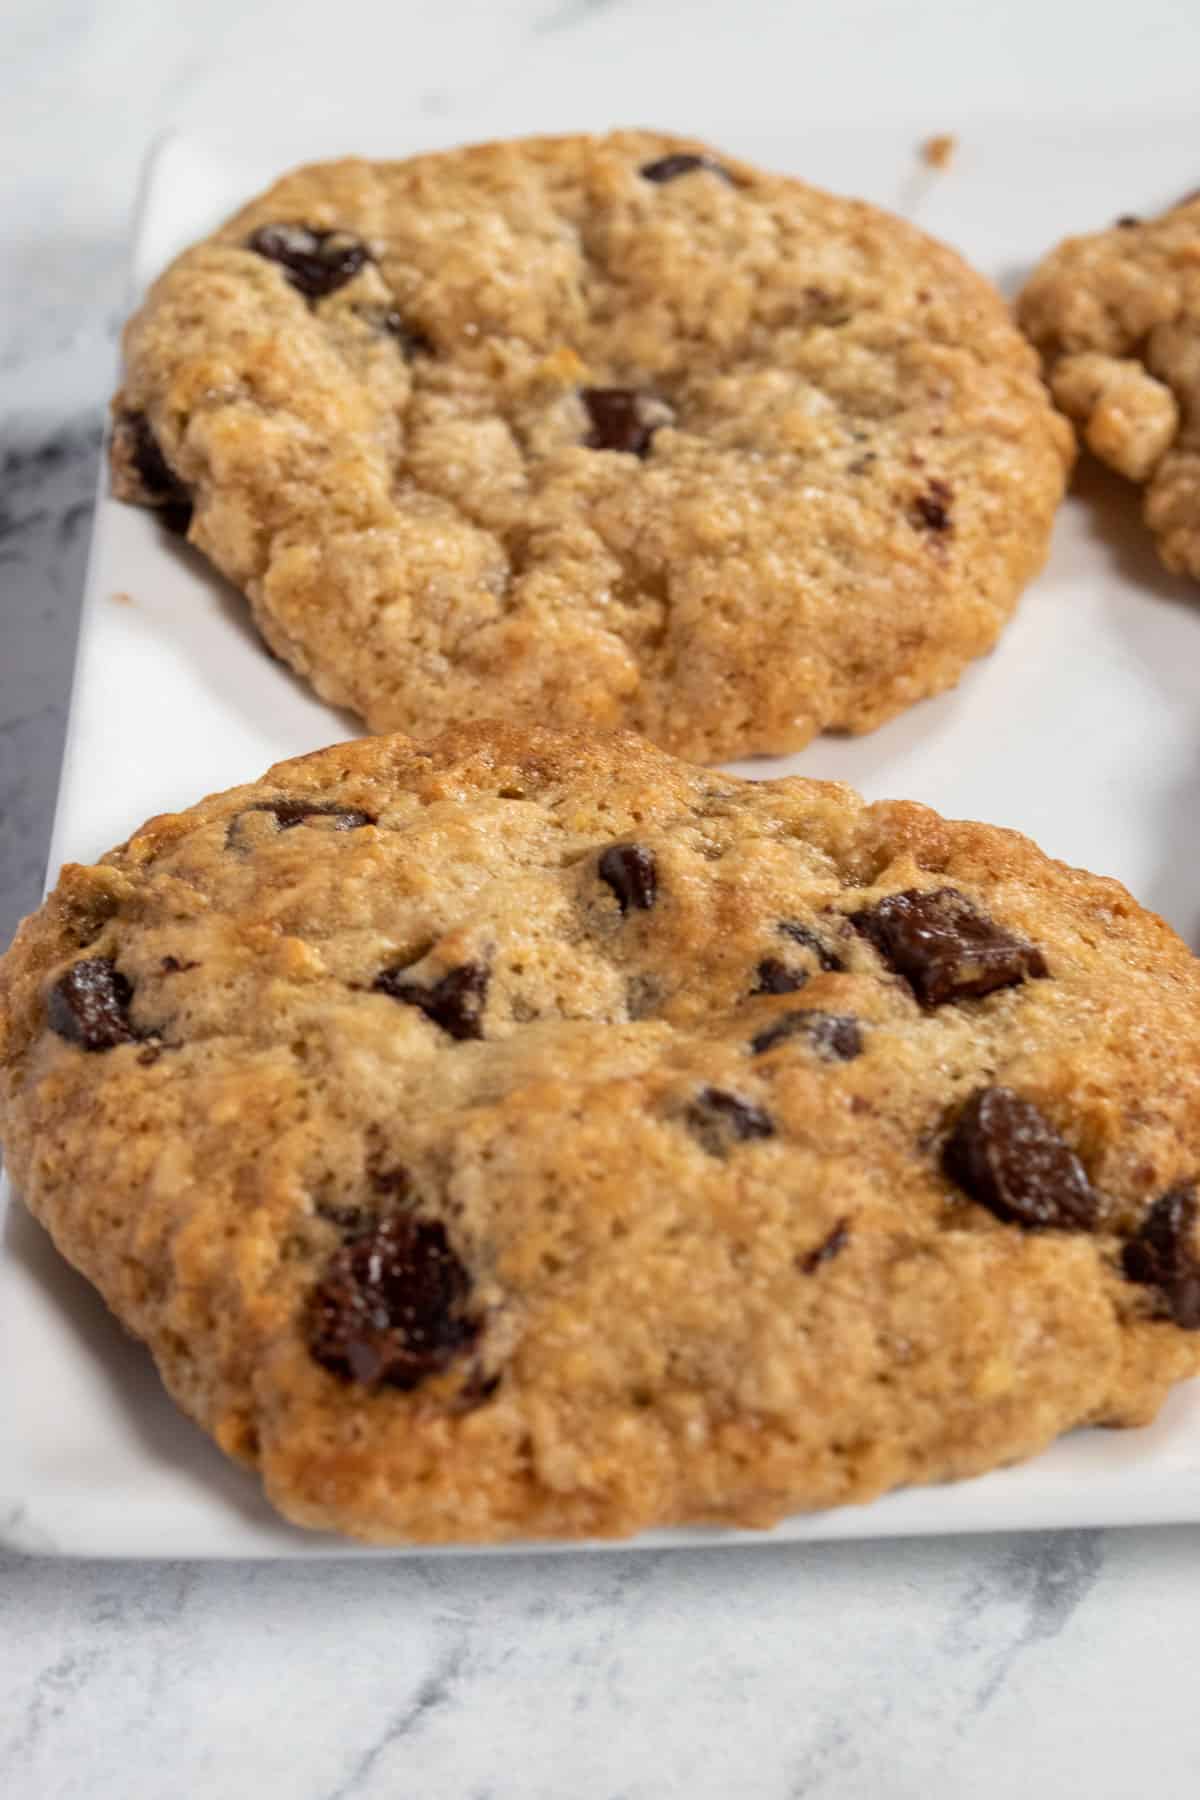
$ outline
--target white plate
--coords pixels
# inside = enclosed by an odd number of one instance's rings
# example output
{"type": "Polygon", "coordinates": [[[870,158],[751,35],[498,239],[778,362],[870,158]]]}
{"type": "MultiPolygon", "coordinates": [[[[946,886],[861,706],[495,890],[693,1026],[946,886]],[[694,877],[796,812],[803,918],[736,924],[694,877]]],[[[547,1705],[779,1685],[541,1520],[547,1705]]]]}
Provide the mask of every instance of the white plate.
{"type": "MultiPolygon", "coordinates": [[[[991,658],[974,666],[957,689],[858,741],[822,740],[797,757],[747,768],[755,776],[791,771],[848,779],[868,794],[918,797],[944,812],[1017,825],[1064,859],[1119,877],[1194,943],[1200,912],[1200,862],[1190,846],[1200,779],[1200,716],[1195,701],[1200,632],[1194,589],[1164,575],[1138,525],[1135,498],[1122,484],[1089,471],[1061,514],[1052,559],[991,658]]],[[[6,1214],[0,1291],[0,1542],[31,1550],[108,1556],[280,1556],[367,1553],[294,1530],[275,1520],[250,1477],[230,1466],[165,1397],[146,1353],[129,1340],[19,1207],[6,1214]]],[[[256,775],[272,761],[354,733],[355,722],[328,710],[260,649],[240,601],[192,552],[168,542],[147,515],[101,497],[87,587],[74,698],[51,861],[91,860],[147,816],[256,775]]],[[[912,132],[807,132],[801,127],[705,130],[732,150],[907,212],[1008,286],[1060,235],[1106,223],[1119,211],[1150,212],[1194,184],[1200,163],[1200,126],[1039,131],[1022,122],[968,133],[949,172],[919,166],[912,132]]],[[[1176,1391],[1154,1427],[1134,1433],[1077,1432],[1031,1463],[952,1487],[908,1490],[867,1507],[794,1518],[767,1535],[771,1541],[1200,1519],[1200,1383],[1176,1391]]],[[[170,139],[156,155],[146,186],[133,268],[139,289],[165,259],[291,162],[347,148],[325,142],[240,143],[215,136],[170,139]]],[[[397,155],[439,141],[434,129],[356,135],[355,149],[397,155]]],[[[649,1534],[641,1544],[719,1543],[757,1534],[678,1531],[649,1534]]],[[[524,128],[518,121],[479,119],[477,136],[524,128]]]]}

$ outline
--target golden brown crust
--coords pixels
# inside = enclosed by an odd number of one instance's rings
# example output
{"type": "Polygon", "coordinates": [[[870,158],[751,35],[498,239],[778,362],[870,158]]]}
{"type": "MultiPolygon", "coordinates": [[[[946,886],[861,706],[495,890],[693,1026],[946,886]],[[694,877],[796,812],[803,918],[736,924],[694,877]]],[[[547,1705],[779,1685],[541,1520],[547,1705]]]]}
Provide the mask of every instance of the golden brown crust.
{"type": "Polygon", "coordinates": [[[246,593],[265,639],[330,701],[355,708],[375,729],[436,733],[448,718],[487,716],[599,728],[629,726],[698,761],[797,748],[822,728],[866,730],[957,679],[966,663],[989,648],[1046,550],[1071,444],[999,295],[954,254],[899,219],[660,133],[626,133],[484,145],[395,164],[348,161],[296,170],[170,267],[129,326],[113,456],[114,487],[123,497],[178,505],[177,476],[195,503],[189,537],[246,593]],[[278,222],[346,231],[372,254],[335,292],[309,299],[247,239],[278,222]],[[589,449],[584,390],[616,385],[642,392],[655,431],[646,456],[589,449]],[[640,173],[658,159],[693,154],[719,163],[662,183],[640,173]],[[128,420],[147,420],[164,462],[149,487],[128,420]]]}
{"type": "Polygon", "coordinates": [[[152,1351],[171,1392],[228,1452],[258,1466],[272,1501],[291,1519],[376,1541],[615,1535],[682,1520],[768,1524],[789,1510],[864,1500],[901,1483],[958,1478],[1031,1453],[1076,1423],[1141,1423],[1200,1361],[1200,1332],[1176,1328],[1157,1289],[1123,1274],[1122,1254],[1158,1198],[1192,1179],[1200,1162],[1200,971],[1176,936],[1114,883],[1053,863],[1021,836],[807,780],[749,783],[683,765],[642,743],[475,724],[421,746],[402,737],[357,741],[276,766],[259,782],[152,821],[94,869],[71,866],[0,965],[0,1121],[15,1182],[58,1243],[152,1351]],[[349,1379],[314,1359],[314,1295],[383,1219],[440,1226],[469,1286],[454,1348],[408,1390],[349,1379]],[[1034,1103],[1081,1160],[1099,1208],[1095,1229],[1022,1229],[967,1196],[941,1169],[946,1138],[975,1090],[998,1083],[1034,1103]],[[928,1004],[852,920],[888,895],[950,887],[1024,946],[1014,985],[928,1004]],[[52,1028],[55,991],[79,961],[108,961],[125,983],[129,1040],[91,1051],[52,1028]],[[478,1038],[456,1037],[395,984],[431,995],[448,973],[487,968],[478,1038]],[[760,1041],[799,1010],[855,1021],[856,1044],[798,1034],[760,1041]],[[604,849],[633,844],[643,860],[603,865],[604,849]]]}

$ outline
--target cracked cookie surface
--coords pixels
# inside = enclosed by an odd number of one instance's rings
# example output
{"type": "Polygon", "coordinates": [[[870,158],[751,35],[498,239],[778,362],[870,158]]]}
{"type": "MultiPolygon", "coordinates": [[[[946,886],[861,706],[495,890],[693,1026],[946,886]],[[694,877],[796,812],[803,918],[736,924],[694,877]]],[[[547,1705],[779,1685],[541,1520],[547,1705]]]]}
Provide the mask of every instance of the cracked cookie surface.
{"type": "Polygon", "coordinates": [[[174,1397],[231,1454],[259,1468],[269,1497],[290,1519],[376,1541],[610,1535],[685,1521],[767,1525],[791,1510],[860,1501],[902,1484],[962,1477],[1031,1453],[1078,1423],[1144,1423],[1172,1382],[1200,1368],[1200,966],[1173,933],[1114,883],[1053,863],[1021,836],[800,779],[750,783],[683,764],[641,742],[475,724],[423,745],[403,737],[361,740],[277,766],[259,782],[151,821],[94,868],[71,866],[0,965],[0,1122],[15,1183],[63,1250],[150,1348],[174,1397]]]}
{"type": "Polygon", "coordinates": [[[891,215],[659,133],[495,143],[391,164],[350,161],[297,170],[170,266],[127,329],[111,456],[117,494],[155,506],[245,592],[266,642],[331,701],[354,708],[374,729],[433,734],[449,719],[499,715],[534,723],[633,729],[702,762],[798,748],[820,729],[865,730],[955,681],[968,661],[989,648],[1046,550],[1071,441],[999,296],[955,254],[891,215]]]}
{"type": "Polygon", "coordinates": [[[1077,427],[1081,439],[1099,459],[1145,490],[1142,512],[1166,567],[1200,579],[1200,414],[1197,410],[1197,375],[1200,370],[1200,200],[1194,194],[1156,218],[1144,221],[1128,215],[1108,230],[1066,240],[1040,264],[1018,299],[1019,323],[1043,355],[1047,378],[1056,402],[1077,427]]]}

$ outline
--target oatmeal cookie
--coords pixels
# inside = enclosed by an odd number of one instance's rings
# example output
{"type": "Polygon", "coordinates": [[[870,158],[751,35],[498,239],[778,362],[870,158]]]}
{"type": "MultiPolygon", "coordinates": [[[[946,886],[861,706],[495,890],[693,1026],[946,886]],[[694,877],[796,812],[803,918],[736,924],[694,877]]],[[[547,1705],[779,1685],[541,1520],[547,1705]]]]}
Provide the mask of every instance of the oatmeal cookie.
{"type": "Polygon", "coordinates": [[[1200,578],[1200,414],[1197,410],[1197,378],[1200,373],[1200,196],[1193,195],[1148,222],[1126,215],[1111,229],[1065,241],[1038,268],[1019,298],[1019,322],[1042,353],[1054,400],[1077,425],[1081,439],[1098,458],[1145,489],[1143,514],[1167,568],[1200,578]]]}
{"type": "Polygon", "coordinates": [[[999,295],[952,252],[897,218],[671,136],[623,133],[491,144],[389,164],[349,160],[295,171],[167,269],[128,328],[111,452],[116,493],[158,508],[246,594],[266,642],[332,702],[355,709],[373,729],[435,734],[449,719],[501,715],[515,721],[636,730],[704,762],[799,748],[819,729],[865,730],[955,681],[968,661],[989,648],[1045,553],[1071,443],[999,295]]]}
{"type": "Polygon", "coordinates": [[[378,1542],[603,1536],[690,1521],[767,1526],[789,1511],[866,1500],[900,1484],[960,1478],[1033,1453],[1073,1425],[1146,1422],[1172,1382],[1200,1368],[1200,966],[1171,931],[1114,883],[1055,864],[1019,835],[801,779],[751,783],[684,765],[640,742],[473,724],[423,746],[403,736],[359,741],[276,766],[260,781],[150,822],[95,867],[71,866],[0,965],[0,1123],[15,1183],[64,1252],[151,1350],[171,1394],[229,1453],[260,1471],[268,1496],[292,1520],[378,1542]]]}

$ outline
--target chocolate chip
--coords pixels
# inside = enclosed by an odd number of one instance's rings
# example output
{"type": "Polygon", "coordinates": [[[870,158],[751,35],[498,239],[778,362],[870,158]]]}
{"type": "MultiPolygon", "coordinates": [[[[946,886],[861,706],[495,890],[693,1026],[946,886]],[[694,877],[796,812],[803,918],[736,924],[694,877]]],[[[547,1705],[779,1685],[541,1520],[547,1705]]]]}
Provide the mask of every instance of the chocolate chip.
{"type": "Polygon", "coordinates": [[[1197,1201],[1195,1183],[1187,1182],[1170,1189],[1155,1201],[1134,1237],[1123,1247],[1122,1268],[1128,1280],[1160,1289],[1173,1323],[1186,1330],[1200,1330],[1200,1256],[1196,1243],[1197,1201]]]}
{"type": "Polygon", "coordinates": [[[144,503],[156,511],[165,527],[179,535],[186,534],[193,512],[192,502],[187,490],[168,464],[144,413],[133,412],[122,415],[116,425],[125,459],[135,473],[143,491],[144,503]]]}
{"type": "Polygon", "coordinates": [[[775,1136],[775,1126],[770,1116],[764,1109],[732,1093],[712,1087],[703,1088],[686,1110],[685,1119],[689,1131],[710,1154],[721,1156],[726,1154],[732,1142],[775,1136]]]}
{"type": "Polygon", "coordinates": [[[849,1241],[849,1232],[850,1221],[847,1216],[839,1220],[823,1241],[816,1248],[799,1259],[799,1267],[805,1274],[814,1274],[821,1265],[837,1256],[849,1241]]]}
{"type": "Polygon", "coordinates": [[[344,231],[313,229],[299,224],[272,224],[257,229],[245,243],[248,249],[280,266],[293,286],[308,299],[315,300],[331,294],[351,280],[370,259],[367,247],[344,231]]]}
{"type": "Polygon", "coordinates": [[[374,989],[404,1003],[418,1007],[429,1019],[457,1040],[478,1039],[483,1037],[483,1017],[491,971],[483,964],[466,964],[450,971],[431,987],[424,987],[414,982],[401,980],[401,968],[381,971],[373,983],[374,989]]]}
{"type": "Polygon", "coordinates": [[[619,387],[589,387],[581,390],[581,396],[590,420],[591,430],[586,440],[587,446],[593,449],[625,452],[643,458],[647,455],[656,426],[644,419],[645,397],[635,389],[619,387]]]}
{"type": "Polygon", "coordinates": [[[913,889],[890,895],[849,918],[855,929],[872,943],[887,965],[911,984],[920,1002],[931,1007],[966,998],[983,996],[995,990],[1049,974],[1041,950],[1005,930],[954,888],[922,891],[913,889]]]}
{"type": "Polygon", "coordinates": [[[611,888],[623,914],[631,909],[650,910],[655,904],[657,896],[657,865],[652,852],[635,843],[619,843],[608,848],[598,858],[597,869],[598,877],[611,888]]]}
{"type": "Polygon", "coordinates": [[[273,813],[282,831],[291,829],[317,817],[331,817],[334,821],[333,830],[346,832],[376,823],[373,816],[359,809],[343,807],[333,803],[314,802],[302,799],[284,799],[258,805],[247,810],[273,813]]]}
{"type": "Polygon", "coordinates": [[[259,803],[234,816],[226,829],[226,844],[231,847],[239,845],[241,821],[250,813],[265,813],[273,816],[282,832],[301,825],[324,818],[332,818],[334,831],[356,830],[375,823],[375,818],[365,811],[324,802],[285,798],[279,800],[259,803]]]}
{"type": "Polygon", "coordinates": [[[72,965],[49,990],[46,1002],[47,1023],[58,1035],[90,1052],[107,1050],[121,1044],[136,1041],[138,1034],[131,1025],[128,1014],[132,999],[132,987],[110,958],[87,958],[72,965]]]}
{"type": "Polygon", "coordinates": [[[796,1036],[805,1036],[815,1051],[827,1060],[852,1060],[862,1053],[862,1041],[859,1023],[853,1016],[833,1014],[814,1009],[785,1013],[751,1040],[751,1050],[755,1055],[764,1054],[796,1036]]]}
{"type": "Polygon", "coordinates": [[[948,532],[953,528],[949,508],[954,495],[950,486],[942,480],[935,478],[929,481],[927,491],[916,498],[913,504],[914,524],[938,533],[948,532]]]}
{"type": "Polygon", "coordinates": [[[164,976],[194,970],[200,966],[199,962],[194,960],[183,961],[172,955],[167,955],[160,960],[160,971],[164,976]]]}
{"type": "Polygon", "coordinates": [[[838,972],[844,968],[844,964],[836,954],[829,950],[818,934],[809,927],[795,920],[781,920],[777,929],[792,941],[815,956],[820,969],[826,972],[838,972]]]}
{"type": "MultiPolygon", "coordinates": [[[[757,966],[756,994],[793,994],[808,981],[808,969],[795,967],[774,956],[765,956],[757,966]]],[[[842,963],[822,942],[816,932],[794,918],[783,918],[779,923],[779,931],[817,959],[817,966],[829,972],[842,968],[842,963]]]]}
{"type": "Polygon", "coordinates": [[[999,1218],[1029,1228],[1096,1230],[1101,1210],[1100,1198],[1090,1184],[1082,1164],[1058,1131],[1034,1104],[1002,1085],[977,1089],[963,1108],[943,1151],[942,1165],[947,1177],[999,1218]]]}
{"type": "Polygon", "coordinates": [[[719,176],[727,182],[733,185],[733,177],[730,172],[712,158],[695,153],[675,152],[643,165],[639,172],[643,178],[657,184],[664,184],[697,170],[703,170],[719,176]]]}
{"type": "Polygon", "coordinates": [[[464,1312],[472,1287],[466,1270],[451,1247],[442,1224],[402,1214],[377,1224],[370,1232],[333,1253],[309,1301],[306,1336],[313,1359],[333,1373],[365,1385],[385,1385],[408,1391],[442,1369],[478,1335],[479,1325],[464,1312]]]}
{"type": "Polygon", "coordinates": [[[808,979],[808,971],[791,968],[777,958],[769,957],[760,960],[757,966],[755,987],[752,991],[757,994],[783,994],[796,991],[805,985],[808,979]]]}

